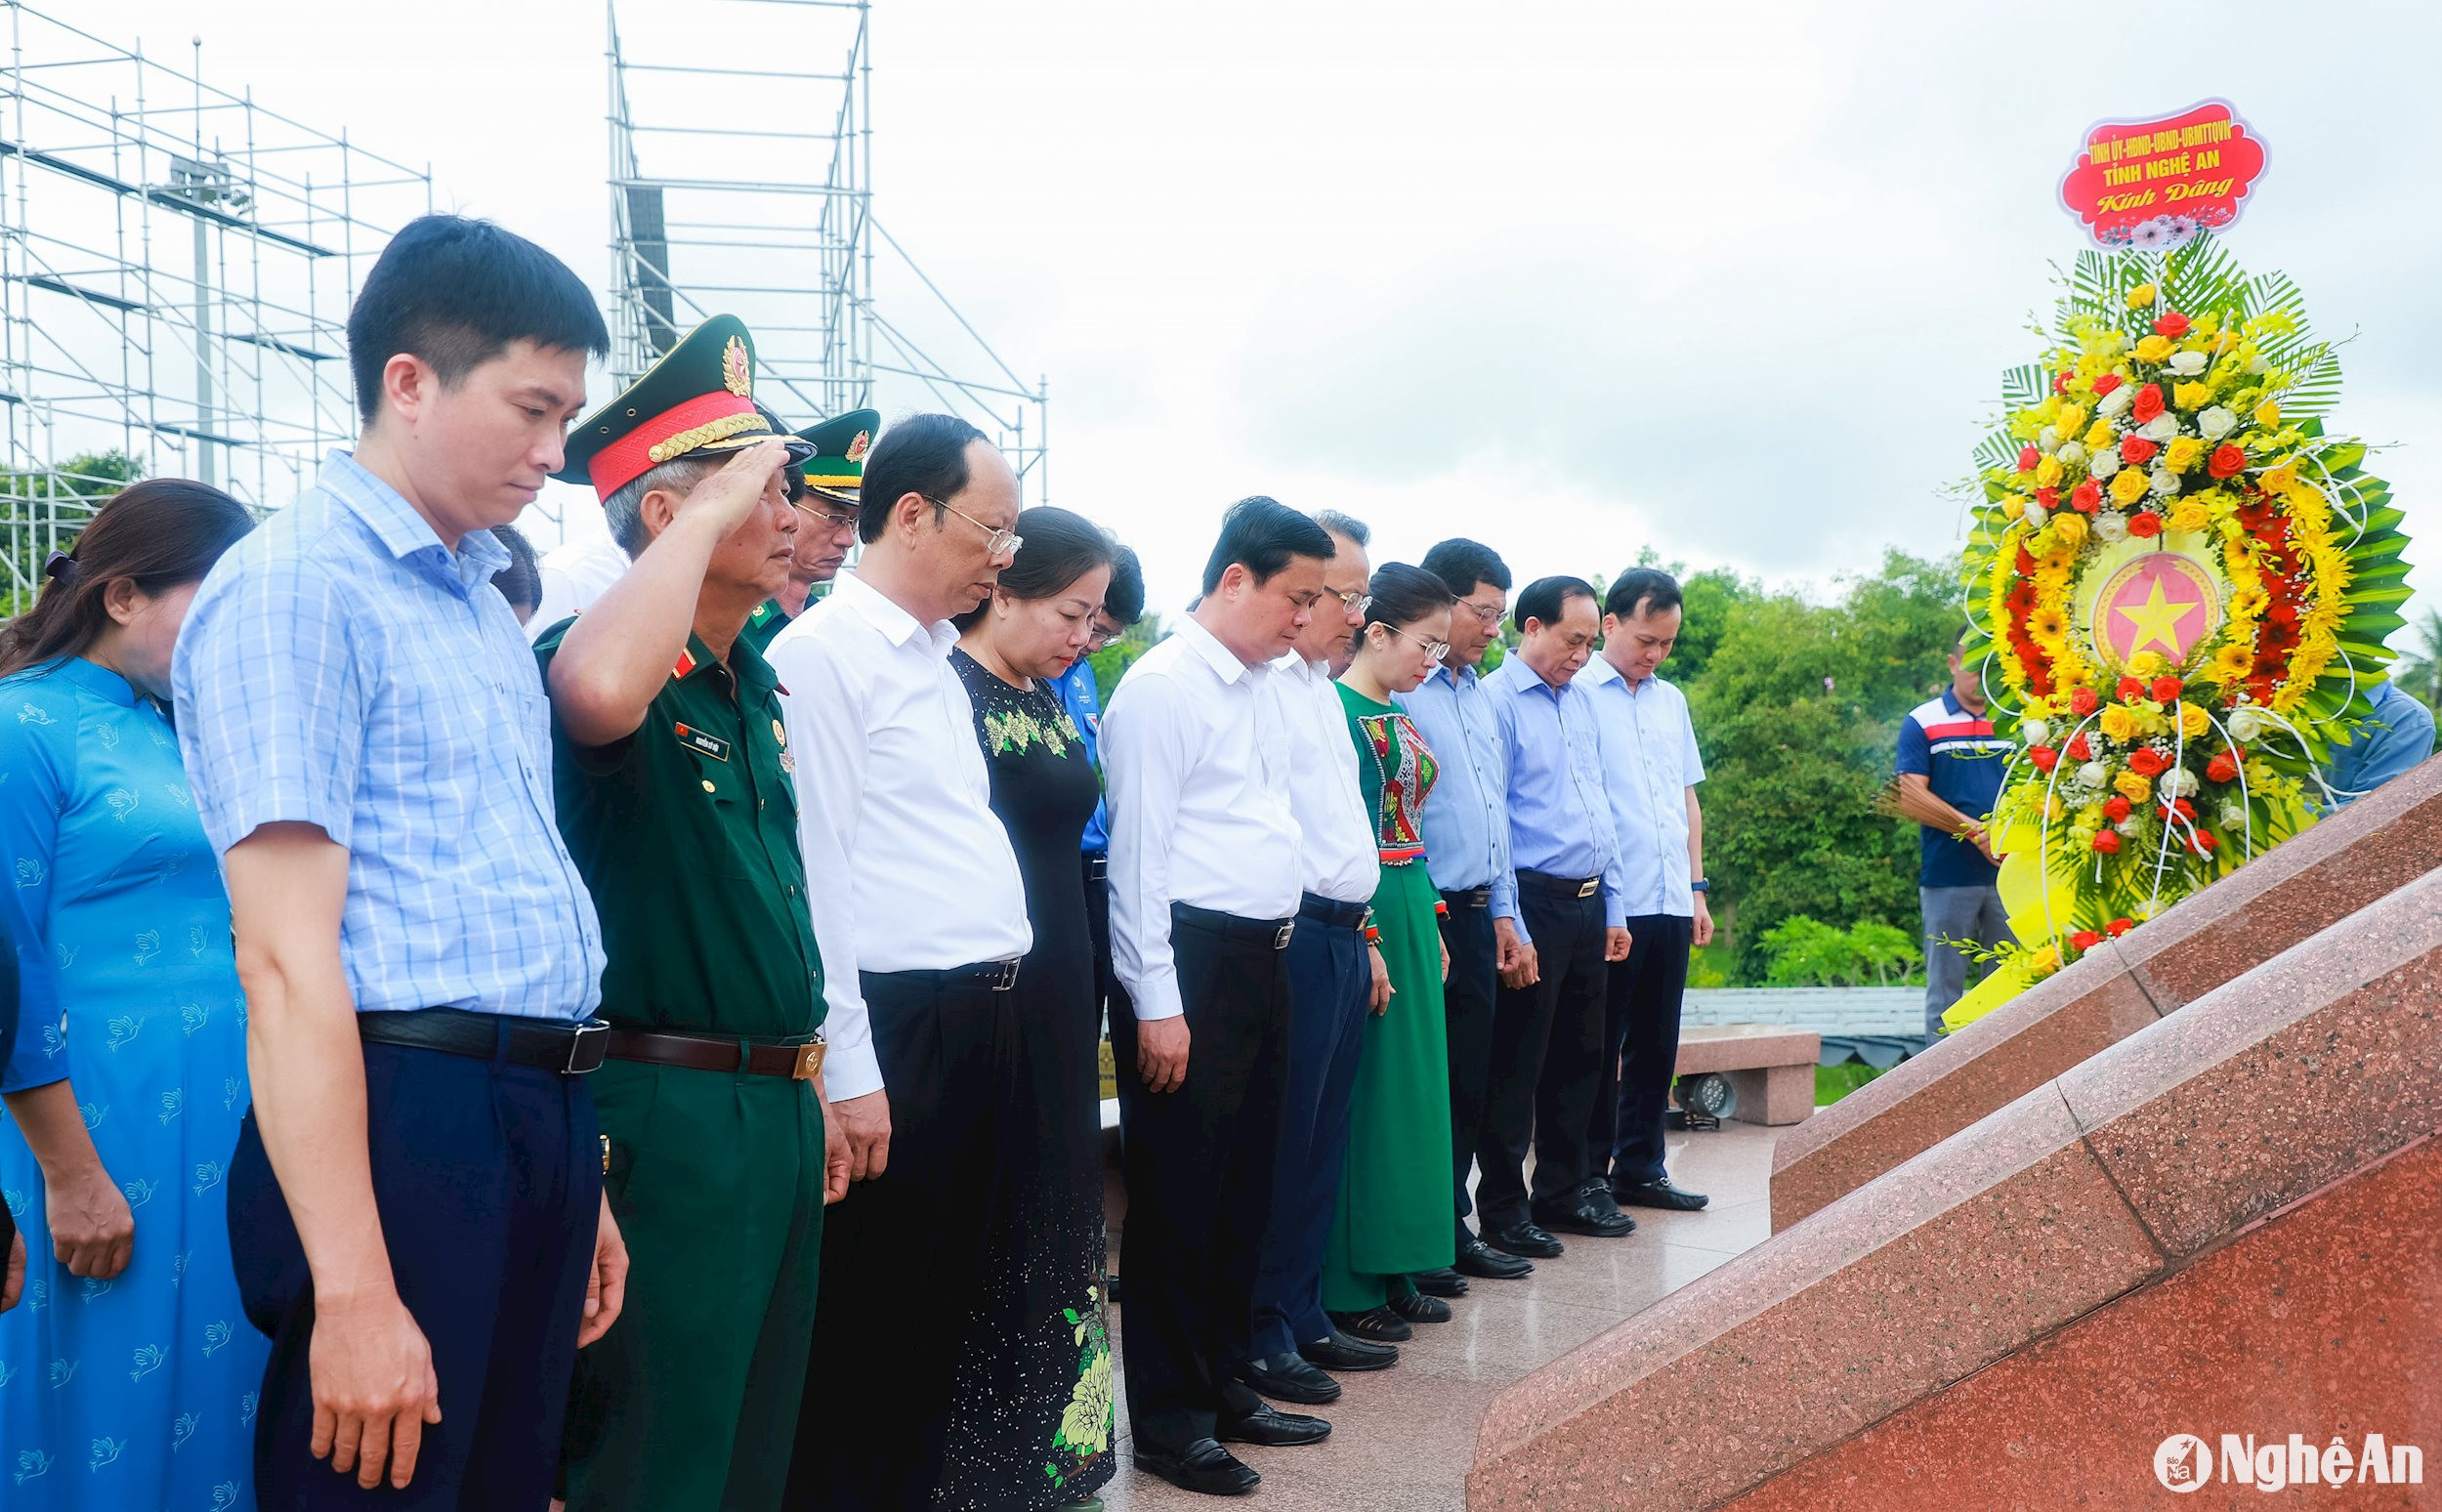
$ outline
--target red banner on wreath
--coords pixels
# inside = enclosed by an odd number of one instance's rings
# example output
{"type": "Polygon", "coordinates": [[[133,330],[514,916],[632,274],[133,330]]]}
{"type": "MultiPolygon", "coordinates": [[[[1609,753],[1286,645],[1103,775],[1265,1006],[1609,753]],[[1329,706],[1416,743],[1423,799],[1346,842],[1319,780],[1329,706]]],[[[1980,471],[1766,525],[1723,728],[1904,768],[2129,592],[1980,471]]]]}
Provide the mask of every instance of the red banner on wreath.
{"type": "Polygon", "coordinates": [[[2183,241],[2200,230],[2222,231],[2235,221],[2251,189],[2266,168],[2267,154],[2263,142],[2227,102],[2212,100],[2164,118],[2100,122],[2088,128],[2079,160],[2060,182],[2063,204],[2105,248],[2162,248],[2183,241]]]}

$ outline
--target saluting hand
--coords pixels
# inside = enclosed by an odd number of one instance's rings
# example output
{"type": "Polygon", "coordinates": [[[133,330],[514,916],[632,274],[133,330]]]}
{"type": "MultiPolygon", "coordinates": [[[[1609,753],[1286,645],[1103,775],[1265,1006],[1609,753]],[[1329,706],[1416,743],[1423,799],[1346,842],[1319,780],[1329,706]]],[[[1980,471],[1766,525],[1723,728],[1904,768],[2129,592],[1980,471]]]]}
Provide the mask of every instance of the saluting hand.
{"type": "Polygon", "coordinates": [[[724,538],[750,515],[767,492],[776,485],[788,458],[785,443],[773,438],[735,453],[720,470],[689,492],[678,512],[680,520],[702,514],[717,525],[724,538]]]}
{"type": "Polygon", "coordinates": [[[1138,1072],[1148,1090],[1157,1093],[1172,1092],[1182,1085],[1187,1072],[1191,1036],[1185,1016],[1140,1021],[1138,1025],[1138,1072]]]}

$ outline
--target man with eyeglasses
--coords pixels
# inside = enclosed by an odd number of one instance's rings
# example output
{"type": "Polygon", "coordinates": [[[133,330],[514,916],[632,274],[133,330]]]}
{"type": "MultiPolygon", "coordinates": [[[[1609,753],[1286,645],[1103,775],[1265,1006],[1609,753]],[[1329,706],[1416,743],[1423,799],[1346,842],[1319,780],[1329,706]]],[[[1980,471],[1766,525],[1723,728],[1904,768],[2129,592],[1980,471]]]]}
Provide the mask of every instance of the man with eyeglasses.
{"type": "Polygon", "coordinates": [[[881,421],[878,411],[861,408],[796,432],[796,440],[815,447],[814,454],[787,474],[788,500],[798,513],[796,542],[788,579],[777,594],[756,609],[740,636],[759,651],[767,650],[781,629],[803,612],[817,586],[829,582],[843,567],[856,539],[863,462],[881,421]]]}
{"type": "Polygon", "coordinates": [[[931,413],[891,426],[863,459],[858,566],[775,639],[768,657],[785,688],[787,743],[796,756],[800,838],[824,973],[829,1057],[822,1073],[855,1184],[826,1221],[821,1259],[824,1287],[786,1495],[792,1509],[927,1506],[940,1480],[954,1376],[997,1205],[1006,1200],[990,1124],[1014,1074],[1017,964],[1033,944],[1015,854],[995,814],[968,693],[947,658],[958,634],[950,619],[979,606],[1018,549],[1019,483],[1006,459],[969,423],[931,413]]]}
{"type": "Polygon", "coordinates": [[[1490,1247],[1467,1224],[1474,1207],[1468,1191],[1488,1088],[1495,1003],[1502,972],[1518,972],[1534,958],[1515,923],[1515,879],[1510,865],[1506,756],[1498,723],[1478,672],[1506,613],[1511,573],[1496,552],[1473,540],[1453,537],[1432,547],[1421,563],[1459,597],[1452,615],[1451,651],[1416,690],[1393,697],[1415,724],[1440,764],[1435,791],[1421,816],[1429,874],[1447,908],[1440,922],[1451,964],[1445,987],[1457,1256],[1454,1271],[1417,1277],[1418,1287],[1441,1296],[1463,1294],[1467,1278],[1518,1280],[1535,1270],[1530,1260],[1490,1247]]]}
{"type": "Polygon", "coordinates": [[[1137,1466],[1200,1494],[1243,1494],[1260,1479],[1220,1441],[1282,1445],[1315,1442],[1329,1431],[1321,1419],[1275,1411],[1236,1377],[1248,1357],[1251,1311],[1275,1185],[1291,1028],[1287,951],[1301,930],[1302,829],[1290,804],[1291,740],[1268,684],[1323,606],[1334,542],[1318,523],[1266,497],[1234,504],[1205,568],[1200,601],[1172,635],[1140,657],[1115,693],[1103,732],[1112,815],[1112,921],[1115,967],[1133,1007],[1111,1026],[1121,1093],[1129,1210],[1123,1239],[1125,1380],[1137,1466]]]}
{"type": "Polygon", "coordinates": [[[1287,745],[1289,802],[1300,830],[1301,894],[1296,930],[1286,950],[1291,1005],[1286,1074],[1273,1201],[1251,1322],[1251,1353],[1240,1379],[1267,1397],[1306,1405],[1327,1405],[1342,1393],[1326,1369],[1385,1369],[1399,1360],[1394,1341],[1410,1334],[1406,1321],[1384,1309],[1355,1320],[1334,1319],[1323,1308],[1322,1269],[1343,1176],[1354,1090],[1368,1009],[1388,1000],[1389,975],[1364,933],[1379,875],[1376,842],[1329,662],[1364,624],[1369,575],[1367,525],[1334,510],[1315,515],[1333,544],[1314,615],[1291,650],[1275,663],[1264,686],[1277,703],[1287,745]]]}

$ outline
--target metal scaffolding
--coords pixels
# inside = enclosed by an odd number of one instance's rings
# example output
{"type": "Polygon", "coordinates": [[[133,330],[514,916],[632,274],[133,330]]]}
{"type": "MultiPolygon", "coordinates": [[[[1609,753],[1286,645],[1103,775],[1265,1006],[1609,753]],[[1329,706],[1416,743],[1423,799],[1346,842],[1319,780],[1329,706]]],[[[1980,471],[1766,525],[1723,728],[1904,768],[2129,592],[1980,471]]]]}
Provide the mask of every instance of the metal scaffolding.
{"type": "Polygon", "coordinates": [[[9,0],[5,111],[0,126],[0,606],[38,584],[43,557],[79,527],[125,471],[108,463],[71,470],[71,458],[124,456],[138,474],[185,474],[215,484],[258,508],[284,503],[309,483],[321,451],[358,432],[344,329],[359,277],[397,226],[432,207],[430,173],[388,159],[202,82],[199,67],[177,67],[9,0]]]}
{"type": "Polygon", "coordinates": [[[612,379],[629,383],[703,317],[736,314],[755,332],[759,366],[779,391],[761,396],[795,426],[865,405],[941,408],[966,416],[999,443],[1020,475],[1022,502],[1047,503],[1047,382],[1022,380],[873,215],[869,0],[723,0],[719,5],[630,7],[624,30],[618,0],[608,0],[612,379]],[[892,296],[877,302],[877,268],[892,296]]]}

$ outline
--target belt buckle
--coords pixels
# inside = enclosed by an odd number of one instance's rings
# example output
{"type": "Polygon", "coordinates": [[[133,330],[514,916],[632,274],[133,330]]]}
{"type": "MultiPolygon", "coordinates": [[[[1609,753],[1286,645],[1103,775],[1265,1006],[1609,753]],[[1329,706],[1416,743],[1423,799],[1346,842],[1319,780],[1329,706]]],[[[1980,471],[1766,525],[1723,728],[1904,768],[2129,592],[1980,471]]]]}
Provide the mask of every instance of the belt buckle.
{"type": "Polygon", "coordinates": [[[608,1038],[611,1026],[605,1020],[589,1019],[578,1024],[571,1037],[568,1057],[561,1071],[562,1075],[584,1075],[597,1071],[607,1058],[608,1038]],[[591,1053],[587,1053],[587,1046],[592,1046],[591,1053]]]}
{"type": "Polygon", "coordinates": [[[1274,947],[1276,951],[1285,949],[1290,943],[1295,927],[1294,919],[1283,923],[1277,931],[1274,947]]]}
{"type": "Polygon", "coordinates": [[[813,1081],[819,1079],[825,1060],[827,1044],[820,1038],[798,1048],[791,1079],[802,1081],[813,1081]]]}
{"type": "Polygon", "coordinates": [[[1600,886],[1599,879],[1588,879],[1580,884],[1576,895],[1580,900],[1594,895],[1600,886]]]}
{"type": "Polygon", "coordinates": [[[989,989],[996,992],[1010,991],[1015,987],[1022,958],[1014,957],[994,964],[999,968],[997,976],[989,980],[989,989]]]}

